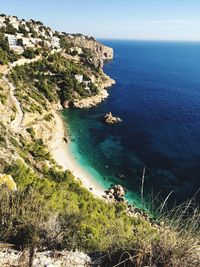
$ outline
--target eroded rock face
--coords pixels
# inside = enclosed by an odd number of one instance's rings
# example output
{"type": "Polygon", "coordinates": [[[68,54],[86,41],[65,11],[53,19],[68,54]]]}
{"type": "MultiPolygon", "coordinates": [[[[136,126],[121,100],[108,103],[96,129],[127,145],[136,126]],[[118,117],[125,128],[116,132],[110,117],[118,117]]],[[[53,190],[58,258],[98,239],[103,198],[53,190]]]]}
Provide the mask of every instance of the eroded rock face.
{"type": "Polygon", "coordinates": [[[71,36],[66,36],[66,38],[69,42],[73,44],[73,46],[83,47],[88,49],[98,56],[102,59],[105,60],[109,60],[113,59],[113,49],[102,44],[96,41],[95,39],[86,37],[87,36],[79,35],[69,35],[71,36]]]}
{"type": "Polygon", "coordinates": [[[111,112],[107,113],[104,117],[104,119],[105,123],[110,124],[114,124],[118,123],[122,121],[121,118],[113,116],[111,112]]]}
{"type": "Polygon", "coordinates": [[[82,62],[95,68],[96,70],[104,68],[103,67],[103,59],[101,58],[95,57],[91,58],[93,57],[89,58],[82,58],[82,62]]]}

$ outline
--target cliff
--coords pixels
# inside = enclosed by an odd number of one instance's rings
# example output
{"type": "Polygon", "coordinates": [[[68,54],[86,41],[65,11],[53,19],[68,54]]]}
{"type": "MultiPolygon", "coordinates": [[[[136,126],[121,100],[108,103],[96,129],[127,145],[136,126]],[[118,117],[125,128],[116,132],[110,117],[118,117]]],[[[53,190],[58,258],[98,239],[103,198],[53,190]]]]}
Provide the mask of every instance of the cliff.
{"type": "Polygon", "coordinates": [[[113,59],[113,49],[104,45],[99,42],[96,41],[93,37],[89,37],[82,35],[70,35],[70,34],[65,37],[67,41],[75,47],[82,47],[88,49],[94,53],[95,55],[104,60],[109,60],[113,59]]]}

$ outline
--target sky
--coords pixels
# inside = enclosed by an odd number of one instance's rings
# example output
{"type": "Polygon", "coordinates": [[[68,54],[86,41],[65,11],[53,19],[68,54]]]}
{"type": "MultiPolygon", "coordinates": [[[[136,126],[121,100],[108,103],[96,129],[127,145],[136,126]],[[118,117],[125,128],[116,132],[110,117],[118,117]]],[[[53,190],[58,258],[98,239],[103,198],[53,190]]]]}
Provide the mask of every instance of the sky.
{"type": "Polygon", "coordinates": [[[56,30],[72,33],[82,33],[87,35],[91,35],[97,38],[114,39],[154,40],[173,40],[196,41],[200,41],[200,0],[0,0],[0,13],[19,16],[19,18],[40,20],[46,25],[51,27],[56,30]]]}

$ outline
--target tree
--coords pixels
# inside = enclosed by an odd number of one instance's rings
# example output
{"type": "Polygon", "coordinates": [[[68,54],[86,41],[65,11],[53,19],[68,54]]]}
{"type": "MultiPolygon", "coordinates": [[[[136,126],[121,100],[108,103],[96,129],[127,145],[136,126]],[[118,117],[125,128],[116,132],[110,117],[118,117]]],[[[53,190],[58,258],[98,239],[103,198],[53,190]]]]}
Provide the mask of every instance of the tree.
{"type": "Polygon", "coordinates": [[[8,42],[4,36],[4,34],[0,33],[0,64],[4,65],[5,64],[9,64],[7,63],[12,62],[18,59],[20,56],[14,53],[15,52],[10,50],[8,42]]]}
{"type": "Polygon", "coordinates": [[[33,59],[35,56],[34,50],[32,49],[26,49],[23,53],[22,55],[26,58],[31,59],[33,59]]]}
{"type": "Polygon", "coordinates": [[[17,30],[16,27],[15,29],[11,23],[6,23],[6,29],[5,30],[7,34],[14,34],[12,35],[16,34],[17,30]]]}
{"type": "Polygon", "coordinates": [[[12,193],[4,188],[0,188],[0,232],[1,240],[4,241],[13,243],[19,248],[29,248],[30,253],[29,258],[29,266],[33,266],[32,265],[35,249],[36,247],[40,247],[44,244],[45,240],[46,232],[43,227],[50,216],[50,212],[44,199],[40,196],[39,192],[34,191],[30,186],[25,189],[16,193],[12,193]]]}
{"type": "Polygon", "coordinates": [[[28,32],[24,24],[19,24],[18,32],[21,33],[26,37],[28,36],[28,32]]]}
{"type": "Polygon", "coordinates": [[[4,36],[4,34],[0,33],[0,47],[4,50],[8,52],[9,52],[10,48],[9,50],[9,46],[8,42],[4,36]]]}

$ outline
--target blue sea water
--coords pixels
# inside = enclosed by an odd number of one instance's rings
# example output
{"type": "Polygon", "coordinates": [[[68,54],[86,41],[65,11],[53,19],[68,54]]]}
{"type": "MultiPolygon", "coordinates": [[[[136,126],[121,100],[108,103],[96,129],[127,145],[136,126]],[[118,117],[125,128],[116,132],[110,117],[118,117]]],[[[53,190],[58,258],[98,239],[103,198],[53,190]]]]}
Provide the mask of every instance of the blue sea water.
{"type": "MultiPolygon", "coordinates": [[[[140,198],[142,172],[145,165],[146,169],[144,184],[144,195],[147,201],[158,194],[163,199],[172,191],[170,202],[180,203],[192,197],[200,187],[200,53],[200,43],[159,42],[113,41],[104,40],[103,43],[114,48],[114,59],[105,65],[104,72],[116,80],[116,85],[109,89],[110,97],[95,108],[80,110],[65,110],[64,113],[72,140],[71,145],[72,150],[79,162],[94,175],[98,182],[107,187],[112,184],[121,183],[128,189],[129,195],[136,200],[140,198]],[[112,126],[105,125],[102,121],[102,117],[109,111],[122,118],[123,122],[112,126]]],[[[195,197],[199,200],[199,194],[195,197]]]]}

